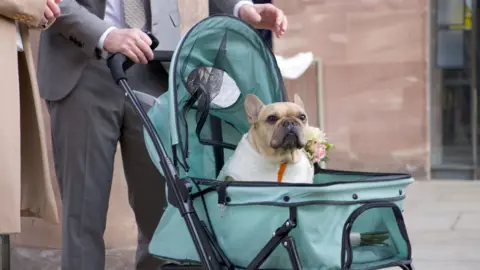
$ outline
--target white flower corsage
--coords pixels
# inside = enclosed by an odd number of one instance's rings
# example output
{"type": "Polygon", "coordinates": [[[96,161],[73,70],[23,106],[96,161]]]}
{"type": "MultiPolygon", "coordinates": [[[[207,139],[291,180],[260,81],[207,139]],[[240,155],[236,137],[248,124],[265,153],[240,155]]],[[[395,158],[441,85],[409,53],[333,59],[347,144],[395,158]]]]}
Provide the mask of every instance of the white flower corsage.
{"type": "Polygon", "coordinates": [[[333,148],[333,144],[328,143],[326,135],[323,131],[316,127],[309,126],[304,132],[305,139],[306,143],[304,149],[309,159],[312,164],[320,162],[326,162],[328,159],[328,155],[329,151],[333,148]]]}

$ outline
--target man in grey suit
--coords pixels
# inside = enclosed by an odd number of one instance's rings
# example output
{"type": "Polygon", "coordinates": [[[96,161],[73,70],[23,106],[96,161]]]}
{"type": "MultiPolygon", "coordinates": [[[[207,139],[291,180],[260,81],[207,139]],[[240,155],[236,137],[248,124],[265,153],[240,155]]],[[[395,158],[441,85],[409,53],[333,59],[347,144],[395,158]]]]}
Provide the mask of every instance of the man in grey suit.
{"type": "MultiPolygon", "coordinates": [[[[47,101],[51,118],[54,159],[63,205],[62,260],[62,270],[101,270],[105,268],[104,234],[115,154],[118,141],[120,143],[130,202],[138,225],[139,234],[136,263],[136,269],[156,269],[160,262],[148,255],[147,247],[162,214],[165,203],[164,180],[151,162],[144,146],[141,122],[123,93],[114,83],[105,62],[105,56],[109,53],[122,52],[136,63],[146,63],[154,56],[149,46],[152,40],[140,29],[151,31],[159,40],[158,50],[174,50],[180,38],[179,26],[180,20],[177,0],[64,0],[60,5],[62,14],[53,26],[41,35],[38,68],[39,87],[42,97],[47,101]]],[[[271,5],[253,5],[250,1],[228,0],[216,0],[216,6],[225,13],[234,14],[254,26],[273,30],[278,35],[285,33],[287,21],[282,11],[271,5]]],[[[135,65],[128,73],[130,83],[134,89],[158,96],[167,89],[168,79],[162,64],[153,62],[146,65],[135,65]]]]}

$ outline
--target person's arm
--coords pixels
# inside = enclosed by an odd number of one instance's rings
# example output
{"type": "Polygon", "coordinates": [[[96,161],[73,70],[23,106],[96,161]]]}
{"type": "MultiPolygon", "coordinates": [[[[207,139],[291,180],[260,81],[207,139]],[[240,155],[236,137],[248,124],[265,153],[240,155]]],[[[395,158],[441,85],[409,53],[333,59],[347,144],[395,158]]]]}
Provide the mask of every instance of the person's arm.
{"type": "Polygon", "coordinates": [[[56,20],[54,24],[48,30],[61,33],[64,37],[75,43],[88,57],[96,57],[95,50],[100,39],[105,32],[112,26],[91,12],[74,0],[64,0],[60,3],[61,15],[56,20]]]}
{"type": "MultiPolygon", "coordinates": [[[[224,2],[224,7],[222,8],[227,8],[233,4],[234,8],[233,12],[235,16],[246,22],[255,28],[260,29],[272,30],[278,38],[282,36],[286,31],[288,23],[285,15],[282,10],[278,8],[274,5],[269,3],[265,4],[258,4],[248,3],[251,1],[245,1],[227,0],[231,2],[224,2]]],[[[218,5],[222,0],[217,0],[214,2],[218,5]]]]}
{"type": "Polygon", "coordinates": [[[43,17],[46,4],[46,0],[30,0],[26,1],[10,0],[0,0],[0,15],[11,19],[20,22],[30,25],[39,25],[43,17]]]}

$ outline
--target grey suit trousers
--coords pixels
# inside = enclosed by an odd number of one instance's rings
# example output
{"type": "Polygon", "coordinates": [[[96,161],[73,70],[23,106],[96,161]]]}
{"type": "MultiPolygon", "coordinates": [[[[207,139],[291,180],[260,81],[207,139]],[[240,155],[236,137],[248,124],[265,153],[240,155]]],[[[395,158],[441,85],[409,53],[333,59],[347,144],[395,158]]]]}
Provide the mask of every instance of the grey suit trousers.
{"type": "MultiPolygon", "coordinates": [[[[148,244],[160,219],[166,204],[164,188],[165,181],[152,163],[146,150],[143,138],[142,123],[122,90],[115,85],[104,60],[91,60],[88,64],[72,92],[64,99],[48,102],[51,119],[54,159],[63,205],[62,270],[105,270],[105,249],[103,237],[105,227],[111,187],[115,153],[119,141],[124,165],[124,170],[128,186],[129,201],[135,215],[139,230],[139,240],[137,252],[137,269],[156,269],[161,262],[148,255],[148,244]]],[[[157,97],[168,88],[168,77],[159,62],[147,65],[135,65],[127,74],[132,88],[157,97]]]]}

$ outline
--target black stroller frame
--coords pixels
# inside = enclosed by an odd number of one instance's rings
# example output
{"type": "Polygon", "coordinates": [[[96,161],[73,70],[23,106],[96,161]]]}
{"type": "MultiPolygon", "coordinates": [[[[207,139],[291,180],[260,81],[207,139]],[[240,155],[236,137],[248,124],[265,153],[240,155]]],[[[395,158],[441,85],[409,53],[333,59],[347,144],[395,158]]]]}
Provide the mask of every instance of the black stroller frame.
{"type": "MultiPolygon", "coordinates": [[[[129,85],[127,80],[126,71],[134,64],[124,54],[119,53],[110,55],[106,63],[110,69],[112,76],[118,86],[124,90],[140,116],[147,132],[159,157],[159,164],[164,173],[168,187],[168,201],[178,209],[186,224],[201,261],[201,265],[180,266],[178,265],[164,266],[163,269],[206,269],[210,270],[231,269],[240,268],[230,262],[216,242],[214,236],[209,231],[207,226],[198,216],[193,204],[193,199],[197,196],[191,194],[192,188],[190,179],[180,179],[177,169],[168,156],[164,146],[145,110],[129,85]]],[[[302,269],[302,267],[293,237],[288,234],[295,228],[297,223],[296,216],[296,207],[290,207],[289,216],[287,220],[273,232],[270,239],[245,269],[259,269],[276,248],[280,245],[287,249],[291,264],[291,269],[302,269]]],[[[171,62],[173,55],[173,51],[154,51],[154,61],[167,62],[171,62]]],[[[382,267],[397,266],[405,270],[414,270],[411,260],[399,263],[386,265],[382,267]]],[[[158,41],[152,34],[147,33],[152,40],[152,50],[158,46],[158,41]]],[[[223,184],[217,187],[220,196],[221,191],[223,184]]],[[[219,205],[226,204],[226,202],[221,202],[219,197],[219,205]]]]}

